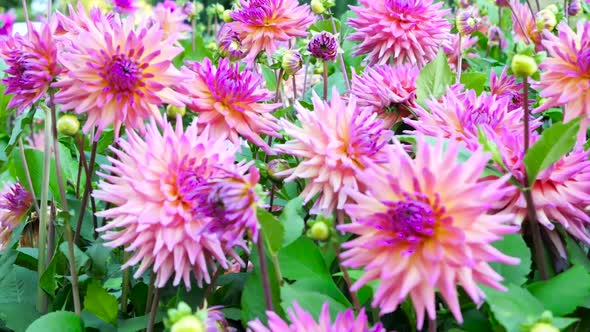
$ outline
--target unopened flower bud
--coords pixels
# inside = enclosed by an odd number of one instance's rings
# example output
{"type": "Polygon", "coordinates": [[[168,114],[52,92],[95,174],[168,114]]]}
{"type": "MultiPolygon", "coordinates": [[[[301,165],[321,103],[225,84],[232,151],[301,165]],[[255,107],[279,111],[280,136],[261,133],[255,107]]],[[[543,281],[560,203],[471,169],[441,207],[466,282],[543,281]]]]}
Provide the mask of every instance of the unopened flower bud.
{"type": "Polygon", "coordinates": [[[303,60],[301,55],[298,51],[292,50],[287,50],[284,54],[282,60],[282,68],[286,74],[291,75],[295,74],[302,68],[303,64],[303,60]]]}
{"type": "Polygon", "coordinates": [[[232,22],[233,18],[232,20],[231,13],[232,11],[228,9],[223,12],[223,21],[227,23],[232,22]]]}
{"type": "Polygon", "coordinates": [[[560,330],[552,324],[544,322],[538,322],[540,323],[536,323],[529,331],[530,332],[560,332],[560,330]]]}
{"type": "Polygon", "coordinates": [[[504,35],[502,31],[499,27],[495,26],[491,26],[488,32],[488,41],[491,46],[496,45],[502,48],[506,47],[506,41],[504,37],[504,35]]]}
{"type": "Polygon", "coordinates": [[[198,318],[192,315],[189,315],[182,318],[173,324],[170,330],[172,332],[205,332],[205,324],[198,318]]]}
{"type": "Polygon", "coordinates": [[[325,241],[329,239],[331,232],[331,230],[329,226],[324,222],[320,220],[318,220],[312,225],[309,233],[311,238],[314,240],[321,241],[325,241]]]}
{"type": "Polygon", "coordinates": [[[289,164],[286,160],[282,159],[275,159],[271,161],[266,165],[266,167],[267,173],[269,177],[270,178],[275,181],[280,181],[286,177],[288,175],[279,176],[276,174],[286,170],[287,170],[291,168],[289,164]]]}
{"type": "Polygon", "coordinates": [[[183,13],[190,18],[191,18],[197,15],[196,11],[196,7],[194,3],[192,1],[188,1],[183,5],[182,10],[183,13]]]}
{"type": "Polygon", "coordinates": [[[580,0],[571,0],[571,1],[567,9],[568,15],[573,16],[575,16],[579,14],[582,10],[580,0]]]}
{"type": "Polygon", "coordinates": [[[168,105],[166,109],[166,113],[168,118],[171,119],[176,119],[178,114],[179,115],[182,117],[186,114],[186,108],[173,105],[168,105]]]}
{"type": "Polygon", "coordinates": [[[311,0],[310,5],[313,12],[317,14],[323,14],[325,11],[326,10],[323,4],[323,1],[321,0],[311,0]]]}
{"type": "Polygon", "coordinates": [[[216,4],[215,6],[216,14],[220,17],[222,17],[224,13],[225,9],[224,6],[220,4],[216,4]]]}
{"type": "Polygon", "coordinates": [[[480,19],[476,15],[475,11],[471,9],[461,9],[457,12],[456,21],[456,25],[457,29],[461,35],[469,35],[478,30],[480,23],[480,19]]]}
{"type": "Polygon", "coordinates": [[[554,4],[551,4],[544,8],[549,10],[551,11],[555,14],[557,14],[559,11],[558,7],[554,4]]]}
{"type": "Polygon", "coordinates": [[[335,61],[338,51],[338,41],[334,35],[326,31],[323,31],[319,33],[314,35],[308,45],[307,49],[314,57],[328,61],[328,60],[335,61]]]}
{"type": "Polygon", "coordinates": [[[533,75],[537,71],[538,67],[537,63],[536,63],[534,58],[523,54],[515,54],[512,60],[511,68],[515,76],[520,77],[528,77],[533,75]]]}
{"type": "Polygon", "coordinates": [[[557,22],[555,14],[550,10],[546,8],[540,11],[536,14],[536,24],[538,29],[541,30],[546,29],[550,31],[554,29],[557,24],[557,22]]]}
{"type": "Polygon", "coordinates": [[[69,136],[73,136],[79,131],[80,127],[80,123],[78,119],[75,115],[69,114],[63,114],[57,122],[57,129],[59,133],[69,136]]]}
{"type": "Polygon", "coordinates": [[[223,25],[219,32],[217,36],[218,44],[218,49],[220,56],[228,58],[233,61],[238,60],[243,58],[246,54],[243,49],[241,41],[237,33],[232,30],[228,25],[223,25]]]}

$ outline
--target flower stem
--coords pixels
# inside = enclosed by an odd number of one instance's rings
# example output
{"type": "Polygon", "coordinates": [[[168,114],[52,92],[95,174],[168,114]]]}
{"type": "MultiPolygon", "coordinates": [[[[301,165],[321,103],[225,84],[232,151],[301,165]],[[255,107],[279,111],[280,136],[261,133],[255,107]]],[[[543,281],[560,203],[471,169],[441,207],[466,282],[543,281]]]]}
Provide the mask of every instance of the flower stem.
{"type": "Polygon", "coordinates": [[[30,33],[33,30],[28,11],[26,0],[22,0],[22,2],[23,12],[27,27],[27,29],[30,33]]]}
{"type": "Polygon", "coordinates": [[[336,259],[343,274],[343,276],[352,299],[353,306],[356,312],[360,312],[361,308],[359,300],[357,294],[351,290],[352,284],[352,282],[347,269],[342,265],[340,257],[340,249],[337,243],[333,242],[332,245],[334,250],[336,254],[336,259]]]}
{"type": "MultiPolygon", "coordinates": [[[[531,230],[535,255],[535,262],[539,270],[540,276],[542,280],[546,280],[548,276],[547,273],[547,268],[545,264],[543,242],[541,236],[541,231],[539,227],[537,214],[531,190],[531,186],[526,168],[524,169],[524,189],[523,194],[524,194],[527,207],[527,212],[528,220],[531,230]]],[[[530,129],[529,118],[530,116],[528,106],[528,79],[525,75],[523,82],[524,83],[523,96],[524,122],[524,152],[525,156],[529,147],[530,135],[530,129]]]]}
{"type": "Polygon", "coordinates": [[[259,256],[260,270],[261,277],[262,281],[262,285],[264,290],[264,296],[266,308],[267,311],[273,311],[273,306],[272,295],[269,276],[266,259],[264,247],[264,240],[262,234],[262,230],[259,230],[258,237],[256,242],[259,256]]]}
{"type": "Polygon", "coordinates": [[[297,99],[297,89],[296,76],[294,73],[292,76],[293,94],[293,105],[297,99]]]}
{"type": "MultiPolygon", "coordinates": [[[[90,159],[90,162],[87,166],[86,159],[84,155],[84,145],[82,140],[79,144],[79,151],[81,160],[83,164],[83,167],[86,172],[86,183],[84,191],[81,202],[80,209],[78,216],[74,238],[74,243],[79,243],[83,219],[88,201],[89,198],[92,192],[92,185],[91,181],[94,171],[94,166],[97,148],[97,141],[93,141],[90,159]]],[[[96,223],[96,218],[93,212],[93,217],[96,223]]],[[[96,225],[95,226],[95,233],[96,231],[96,225]]]]}
{"type": "MultiPolygon", "coordinates": [[[[347,88],[347,90],[351,90],[351,85],[346,68],[346,66],[342,52],[338,52],[338,59],[340,63],[341,69],[347,88]]],[[[330,19],[332,27],[335,35],[337,33],[336,28],[334,17],[334,16],[330,14],[330,19]]]]}
{"type": "MultiPolygon", "coordinates": [[[[125,269],[123,272],[122,286],[121,305],[121,312],[124,314],[128,313],[127,312],[127,300],[129,291],[130,283],[130,269],[125,269]]],[[[123,261],[127,261],[130,257],[130,255],[128,251],[124,251],[123,256],[123,261]]]]}
{"type": "Polygon", "coordinates": [[[40,216],[40,210],[32,182],[30,171],[26,157],[22,140],[22,138],[19,138],[19,149],[21,158],[23,162],[23,165],[25,169],[25,174],[27,182],[28,188],[27,188],[29,192],[32,196],[33,198],[33,202],[35,210],[38,216],[40,216]]]}
{"type": "Polygon", "coordinates": [[[154,291],[155,278],[155,274],[154,271],[150,271],[150,278],[148,286],[148,290],[146,298],[146,305],[145,312],[147,315],[151,307],[151,303],[154,291]]]}
{"type": "Polygon", "coordinates": [[[308,56],[304,67],[304,76],[302,92],[302,96],[303,98],[307,89],[307,81],[309,69],[309,67],[311,56],[308,56]]]}
{"type": "Polygon", "coordinates": [[[328,97],[328,64],[327,60],[324,60],[323,65],[323,99],[327,101],[328,97]]]}
{"type": "Polygon", "coordinates": [[[75,264],[74,243],[74,239],[70,222],[70,217],[64,184],[64,180],[62,172],[59,148],[56,113],[56,108],[53,99],[53,92],[49,91],[49,104],[51,116],[53,149],[54,150],[55,164],[58,186],[62,208],[65,212],[64,217],[64,229],[68,250],[69,265],[72,285],[72,293],[75,313],[80,315],[81,311],[79,292],[77,269],[75,264]]]}
{"type": "Polygon", "coordinates": [[[155,325],[155,321],[158,309],[160,293],[160,288],[155,287],[155,291],[153,301],[151,307],[149,318],[149,320],[146,331],[149,332],[153,332],[154,330],[155,325]]]}
{"type": "Polygon", "coordinates": [[[436,332],[437,330],[437,323],[436,319],[431,319],[433,320],[429,320],[428,328],[428,332],[436,332]]]}
{"type": "Polygon", "coordinates": [[[463,35],[459,34],[458,52],[459,52],[458,58],[457,69],[456,82],[457,84],[461,82],[460,81],[462,70],[463,51],[462,48],[462,36],[463,35]]]}
{"type": "Polygon", "coordinates": [[[46,250],[48,214],[48,201],[49,179],[51,163],[51,117],[45,112],[45,138],[44,155],[42,179],[40,198],[39,230],[38,251],[38,262],[37,271],[39,280],[39,284],[37,300],[37,310],[41,313],[46,312],[47,296],[41,286],[40,280],[46,268],[46,250]]]}

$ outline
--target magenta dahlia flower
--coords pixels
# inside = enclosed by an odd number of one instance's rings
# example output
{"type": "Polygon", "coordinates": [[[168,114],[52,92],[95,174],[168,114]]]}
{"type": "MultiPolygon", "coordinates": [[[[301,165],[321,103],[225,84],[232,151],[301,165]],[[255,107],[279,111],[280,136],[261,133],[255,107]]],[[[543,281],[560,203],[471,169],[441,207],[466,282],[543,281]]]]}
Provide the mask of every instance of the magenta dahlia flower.
{"type": "Polygon", "coordinates": [[[93,196],[110,204],[114,207],[96,214],[112,220],[99,230],[110,247],[125,246],[125,250],[133,252],[132,257],[124,264],[123,269],[140,264],[134,276],[138,278],[150,267],[156,274],[156,287],[163,287],[171,277],[175,286],[182,280],[187,287],[191,286],[190,275],[192,271],[200,288],[203,281],[210,283],[210,270],[215,270],[218,265],[225,269],[230,267],[229,255],[242,264],[240,257],[234,250],[235,246],[245,248],[243,235],[247,227],[258,227],[252,224],[251,211],[258,197],[247,190],[258,175],[245,176],[241,186],[231,182],[220,188],[215,185],[227,178],[229,173],[236,177],[245,173],[249,165],[236,165],[234,160],[238,148],[223,139],[212,137],[207,127],[201,132],[195,122],[184,131],[180,117],[175,128],[166,122],[161,133],[153,120],[147,127],[145,135],[141,135],[134,131],[128,131],[128,139],[118,141],[119,149],[113,149],[116,158],[109,158],[113,166],[105,166],[99,188],[93,196]],[[213,192],[198,190],[208,186],[213,192]]]}
{"type": "Polygon", "coordinates": [[[123,14],[132,14],[136,12],[139,8],[138,3],[137,5],[136,0],[112,0],[113,6],[113,10],[116,12],[123,14]]]}
{"type": "Polygon", "coordinates": [[[331,33],[326,31],[321,32],[313,35],[307,47],[307,49],[313,57],[327,61],[334,61],[337,56],[339,47],[337,37],[331,33]]]}
{"type": "Polygon", "coordinates": [[[540,90],[539,95],[549,99],[536,112],[542,111],[551,107],[565,105],[564,121],[567,122],[578,117],[585,117],[584,123],[589,123],[590,109],[590,22],[580,20],[577,25],[577,32],[574,32],[564,21],[558,25],[558,35],[556,36],[548,32],[544,34],[545,38],[543,43],[549,55],[540,66],[542,70],[539,82],[532,83],[535,89],[540,90]]]}
{"type": "Polygon", "coordinates": [[[314,17],[311,13],[309,5],[299,5],[298,0],[240,0],[240,4],[236,10],[232,11],[231,16],[233,20],[229,25],[240,37],[244,46],[247,50],[246,61],[253,62],[260,52],[265,51],[269,57],[275,53],[280,43],[285,44],[296,37],[304,37],[308,34],[307,29],[315,21],[314,17]]]}
{"type": "Polygon", "coordinates": [[[379,323],[372,328],[368,326],[368,318],[363,308],[355,319],[353,310],[349,309],[344,312],[338,314],[333,323],[329,311],[329,303],[324,303],[320,316],[317,323],[310,313],[306,312],[295,302],[292,308],[288,308],[288,315],[291,323],[284,320],[275,313],[271,311],[266,312],[269,318],[267,328],[259,319],[249,322],[248,332],[341,332],[345,331],[362,332],[385,332],[385,329],[379,323]]]}
{"type": "Polygon", "coordinates": [[[13,229],[17,227],[22,221],[23,218],[31,207],[33,203],[32,195],[18,182],[11,185],[5,183],[4,188],[0,194],[0,251],[2,251],[10,239],[13,229]]]}
{"type": "Polygon", "coordinates": [[[246,56],[245,50],[239,37],[237,33],[230,28],[228,24],[224,24],[220,29],[217,34],[218,51],[222,57],[228,58],[232,61],[240,60],[246,56]]]}
{"type": "Polygon", "coordinates": [[[369,110],[362,110],[357,106],[356,99],[353,95],[347,105],[334,88],[331,102],[326,102],[322,100],[314,93],[312,100],[314,111],[309,110],[297,103],[295,105],[301,127],[289,122],[285,119],[281,119],[281,125],[285,131],[293,140],[277,146],[277,150],[303,159],[299,165],[294,168],[276,174],[276,176],[288,175],[285,181],[289,182],[297,178],[310,179],[301,194],[305,202],[310,200],[319,194],[318,198],[311,209],[312,214],[330,215],[335,209],[341,210],[348,199],[349,192],[364,188],[357,181],[357,173],[365,168],[370,160],[378,164],[384,158],[384,149],[391,137],[392,132],[384,128],[381,120],[377,119],[377,114],[369,110]]]}
{"type": "MultiPolygon", "coordinates": [[[[478,131],[478,126],[485,127],[486,131],[498,133],[505,129],[514,132],[522,132],[522,122],[524,114],[522,108],[513,108],[509,107],[511,100],[507,98],[499,98],[483,91],[478,97],[473,89],[461,93],[449,88],[444,96],[439,100],[427,100],[428,111],[419,106],[413,109],[418,119],[403,119],[406,123],[412,126],[416,132],[429,136],[440,136],[446,138],[453,138],[463,142],[469,150],[473,150],[479,148],[478,131]]],[[[538,120],[532,124],[536,128],[539,124],[538,120]]]]}
{"type": "Polygon", "coordinates": [[[17,35],[8,37],[0,42],[0,55],[6,63],[7,67],[5,71],[6,77],[1,80],[6,86],[5,94],[13,94],[6,108],[16,108],[18,112],[21,112],[45,96],[52,81],[60,72],[57,60],[57,49],[54,41],[52,37],[51,26],[44,24],[38,30],[34,29],[25,36],[17,35]]]}
{"type": "Polygon", "coordinates": [[[62,104],[62,110],[74,110],[77,114],[85,113],[88,117],[83,129],[86,134],[93,126],[97,126],[96,139],[109,124],[114,126],[117,137],[123,124],[132,129],[144,130],[144,120],[150,117],[154,117],[161,122],[161,113],[157,107],[164,103],[181,106],[188,101],[185,96],[172,90],[175,86],[190,76],[179,71],[173,66],[172,61],[183,50],[173,44],[177,41],[171,39],[163,40],[164,32],[157,26],[146,27],[142,25],[135,27],[133,17],[121,19],[117,14],[110,20],[101,14],[98,21],[87,21],[84,25],[89,29],[79,28],[76,34],[71,34],[72,44],[61,56],[60,62],[67,71],[53,86],[60,89],[56,96],[56,103],[62,104]]]}
{"type": "Polygon", "coordinates": [[[435,57],[439,47],[447,45],[451,42],[451,23],[444,17],[451,12],[442,8],[442,2],[433,3],[432,0],[359,0],[360,6],[350,7],[357,17],[349,19],[349,25],[357,30],[348,39],[360,42],[354,53],[356,55],[366,54],[370,64],[384,64],[392,61],[397,64],[410,63],[414,65],[423,66],[435,57]]]}
{"type": "Polygon", "coordinates": [[[229,59],[221,58],[217,69],[207,57],[201,63],[195,62],[191,64],[191,68],[195,73],[195,79],[184,85],[193,101],[188,106],[192,111],[200,113],[197,119],[200,126],[210,125],[213,134],[222,138],[228,138],[235,143],[239,143],[239,134],[260,147],[268,153],[272,153],[271,148],[259,135],[263,134],[271,136],[279,137],[277,119],[270,113],[281,105],[264,103],[272,100],[274,94],[266,89],[261,87],[262,77],[258,74],[250,70],[240,71],[239,63],[231,64],[229,59]]]}
{"type": "Polygon", "coordinates": [[[480,283],[499,290],[505,289],[501,284],[502,277],[489,266],[490,261],[516,265],[520,260],[504,255],[492,246],[492,242],[501,239],[503,235],[519,231],[517,227],[507,225],[515,216],[506,213],[488,214],[489,209],[507,192],[502,187],[508,178],[481,182],[480,177],[489,159],[488,155],[476,150],[468,160],[461,163],[457,160],[460,144],[450,139],[445,149],[443,140],[440,136],[436,145],[431,145],[421,136],[417,136],[416,157],[412,160],[399,142],[387,149],[387,163],[383,167],[370,167],[360,173],[360,179],[369,189],[364,192],[352,191],[349,194],[355,203],[346,205],[345,209],[353,223],[340,225],[339,229],[359,236],[341,245],[346,249],[341,255],[343,265],[354,268],[364,268],[365,274],[352,286],[351,291],[356,291],[371,280],[380,280],[371,305],[380,308],[381,315],[394,311],[405,298],[409,296],[416,311],[418,328],[422,327],[426,311],[430,319],[436,319],[435,291],[439,291],[457,321],[463,322],[456,288],[458,283],[475,303],[482,303],[485,295],[476,284],[480,283]]]}
{"type": "Polygon", "coordinates": [[[506,98],[510,101],[508,104],[508,109],[516,109],[522,107],[522,95],[521,91],[523,88],[523,83],[518,81],[511,75],[507,75],[507,67],[505,67],[499,77],[492,69],[490,76],[490,94],[498,97],[496,98],[506,98]]]}
{"type": "Polygon", "coordinates": [[[393,67],[386,65],[381,65],[373,67],[367,67],[361,77],[355,74],[352,80],[351,94],[357,96],[357,105],[360,107],[366,107],[379,114],[383,121],[385,127],[390,128],[395,124],[399,122],[402,118],[410,116],[414,107],[416,107],[416,81],[419,73],[419,69],[413,66],[407,65],[400,65],[393,67]]]}
{"type": "Polygon", "coordinates": [[[15,11],[10,10],[7,12],[0,13],[0,39],[4,36],[11,36],[12,34],[13,27],[14,23],[16,20],[16,16],[14,12],[15,11]]]}
{"type": "MultiPolygon", "coordinates": [[[[531,191],[537,212],[538,222],[548,229],[553,231],[556,223],[561,224],[568,233],[590,245],[590,236],[587,229],[590,224],[590,217],[586,210],[590,203],[590,170],[589,151],[584,151],[583,146],[578,146],[571,152],[563,157],[550,167],[539,173],[536,180],[531,186],[531,191]]],[[[524,142],[521,134],[503,132],[495,138],[505,165],[519,182],[523,184],[525,167],[523,162],[524,154],[524,142]]],[[[507,185],[510,190],[500,203],[503,212],[513,213],[516,217],[514,222],[519,224],[527,217],[527,205],[522,191],[514,185],[507,185]]],[[[539,137],[535,132],[531,132],[531,146],[539,137]]]]}

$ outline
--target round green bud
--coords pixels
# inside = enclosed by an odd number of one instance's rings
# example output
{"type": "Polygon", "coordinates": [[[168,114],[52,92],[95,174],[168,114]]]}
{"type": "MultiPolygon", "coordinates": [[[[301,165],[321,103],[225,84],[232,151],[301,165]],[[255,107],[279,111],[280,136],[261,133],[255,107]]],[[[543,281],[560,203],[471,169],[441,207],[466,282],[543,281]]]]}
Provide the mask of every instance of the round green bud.
{"type": "Polygon", "coordinates": [[[537,72],[538,67],[533,57],[521,54],[515,54],[512,60],[511,68],[515,76],[520,77],[528,77],[532,75],[537,72]]]}
{"type": "Polygon", "coordinates": [[[199,319],[193,315],[189,315],[182,318],[173,324],[170,330],[172,332],[205,332],[205,324],[199,319]]]}
{"type": "Polygon", "coordinates": [[[215,8],[216,10],[217,16],[218,14],[221,18],[222,16],[223,15],[225,10],[224,6],[220,4],[216,4],[215,8]]]}
{"type": "Polygon", "coordinates": [[[313,12],[317,14],[323,14],[325,11],[326,10],[323,4],[322,0],[311,0],[311,1],[310,5],[313,12]]]}
{"type": "Polygon", "coordinates": [[[271,179],[275,181],[281,181],[288,175],[281,176],[277,176],[277,173],[287,170],[290,168],[289,162],[283,159],[275,159],[271,161],[266,165],[266,170],[269,177],[271,179]]]}
{"type": "Polygon", "coordinates": [[[536,25],[539,30],[548,29],[546,30],[552,31],[555,27],[557,24],[557,22],[555,14],[550,10],[546,8],[540,11],[536,14],[536,25]]]}
{"type": "Polygon", "coordinates": [[[316,221],[312,226],[310,231],[310,235],[312,239],[319,241],[325,241],[329,239],[331,232],[330,227],[325,223],[322,221],[316,221]]]}
{"type": "Polygon", "coordinates": [[[168,118],[171,119],[176,119],[177,115],[180,115],[182,118],[186,113],[186,108],[184,107],[180,107],[173,105],[168,105],[166,109],[166,113],[168,118]]]}
{"type": "Polygon", "coordinates": [[[80,127],[80,123],[76,116],[71,114],[63,114],[57,122],[57,131],[62,134],[69,136],[73,136],[79,131],[80,127]]]}
{"type": "Polygon", "coordinates": [[[559,11],[558,7],[554,4],[549,4],[551,5],[548,5],[545,9],[549,10],[555,14],[557,14],[559,11]]]}
{"type": "Polygon", "coordinates": [[[537,323],[528,331],[531,332],[560,332],[560,330],[558,328],[551,324],[550,323],[540,322],[541,323],[537,323]]]}
{"type": "Polygon", "coordinates": [[[228,9],[223,12],[223,21],[227,23],[232,22],[232,20],[231,15],[230,15],[232,11],[228,9]]]}

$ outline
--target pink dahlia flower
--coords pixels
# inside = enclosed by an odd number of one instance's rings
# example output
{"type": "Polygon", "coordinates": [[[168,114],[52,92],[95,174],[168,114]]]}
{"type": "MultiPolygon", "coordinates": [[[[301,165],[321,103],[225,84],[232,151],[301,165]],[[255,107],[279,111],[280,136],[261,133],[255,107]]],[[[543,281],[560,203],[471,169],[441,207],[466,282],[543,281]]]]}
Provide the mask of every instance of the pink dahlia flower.
{"type": "Polygon", "coordinates": [[[355,319],[354,312],[350,309],[337,315],[336,319],[332,322],[329,311],[329,303],[324,303],[320,316],[317,323],[312,315],[305,311],[295,302],[292,308],[288,308],[288,314],[291,324],[280,317],[275,313],[270,311],[266,312],[269,318],[267,328],[259,319],[249,322],[248,332],[342,332],[346,331],[363,332],[386,332],[380,323],[371,328],[368,325],[368,318],[363,308],[355,319]]]}
{"type": "Polygon", "coordinates": [[[2,13],[0,13],[0,39],[4,36],[11,36],[12,34],[13,27],[14,23],[16,20],[16,16],[14,12],[15,11],[10,10],[10,11],[2,13]]]}
{"type": "Polygon", "coordinates": [[[73,40],[71,46],[61,54],[60,62],[67,71],[53,86],[61,90],[56,94],[56,103],[62,104],[62,110],[74,110],[77,114],[86,113],[88,117],[83,129],[86,134],[92,127],[97,126],[96,139],[109,124],[114,126],[117,137],[123,124],[132,129],[144,130],[144,120],[153,116],[160,122],[162,117],[158,107],[164,103],[182,106],[188,101],[183,95],[176,92],[172,88],[188,77],[173,66],[172,61],[183,49],[174,45],[174,39],[163,40],[163,31],[157,26],[148,27],[141,25],[136,28],[132,17],[122,19],[117,15],[111,20],[101,14],[98,21],[84,22],[88,30],[79,28],[76,35],[70,35],[73,40]]]}
{"type": "MultiPolygon", "coordinates": [[[[512,101],[507,98],[499,98],[483,91],[478,97],[473,89],[458,93],[452,89],[448,89],[446,94],[439,101],[433,100],[427,101],[428,111],[419,106],[413,109],[417,116],[417,120],[405,119],[403,121],[415,128],[415,132],[430,136],[440,136],[446,138],[453,138],[463,142],[469,150],[474,150],[479,147],[478,132],[478,126],[485,127],[486,131],[498,133],[505,129],[514,132],[522,132],[523,108],[512,108],[508,106],[512,101]]],[[[540,123],[536,121],[532,126],[537,127],[540,123]]]]}
{"type": "Polygon", "coordinates": [[[228,24],[240,37],[244,46],[247,50],[246,61],[253,62],[260,52],[265,51],[268,57],[272,55],[276,52],[279,43],[285,44],[289,41],[296,37],[304,37],[308,34],[307,29],[315,20],[313,15],[311,14],[309,5],[299,5],[298,0],[240,0],[240,4],[237,9],[231,13],[232,22],[228,24]]]}
{"type": "Polygon", "coordinates": [[[349,37],[350,40],[361,42],[355,51],[355,55],[366,54],[370,64],[384,64],[392,61],[397,64],[408,63],[422,67],[436,56],[439,47],[449,45],[451,40],[451,23],[444,17],[451,12],[446,9],[441,9],[443,2],[432,3],[432,0],[359,0],[360,6],[350,7],[357,17],[349,19],[350,26],[358,30],[349,37]]]}
{"type": "Polygon", "coordinates": [[[18,112],[21,112],[45,96],[52,81],[60,72],[57,61],[57,49],[53,40],[50,25],[43,24],[40,29],[34,29],[25,36],[17,35],[8,37],[0,42],[0,55],[6,63],[7,69],[5,70],[6,76],[2,81],[6,86],[5,94],[13,94],[6,108],[16,108],[18,112]]]}
{"type": "Polygon", "coordinates": [[[540,66],[542,70],[539,82],[533,83],[533,87],[539,91],[540,96],[548,99],[537,112],[556,106],[565,105],[564,123],[581,116],[585,118],[586,128],[590,115],[590,22],[579,21],[577,27],[577,34],[565,22],[559,23],[557,37],[547,31],[543,43],[549,55],[540,66]]]}
{"type": "Polygon", "coordinates": [[[2,251],[10,239],[13,229],[17,227],[21,223],[23,218],[31,207],[33,203],[32,195],[19,183],[15,183],[11,185],[4,184],[4,188],[0,194],[0,251],[2,251]]]}
{"type": "Polygon", "coordinates": [[[523,83],[518,81],[511,75],[507,75],[507,67],[505,67],[499,77],[492,69],[490,76],[490,94],[495,95],[498,99],[505,98],[509,99],[508,108],[512,110],[522,107],[522,95],[521,91],[523,88],[523,83]]]}
{"type": "MultiPolygon", "coordinates": [[[[590,168],[589,151],[584,151],[583,147],[579,146],[549,167],[538,174],[536,181],[531,186],[531,191],[537,212],[538,222],[548,229],[553,231],[556,222],[561,224],[568,233],[590,245],[590,236],[587,229],[590,224],[590,217],[585,208],[590,205],[590,168]]],[[[524,154],[522,134],[514,133],[503,133],[495,138],[505,165],[519,182],[523,184],[525,167],[523,162],[524,154]]],[[[527,217],[527,205],[522,191],[514,185],[507,185],[510,191],[501,201],[500,205],[505,207],[501,211],[516,214],[515,223],[519,224],[527,217]]],[[[539,137],[534,131],[531,135],[531,146],[539,137]]]]}
{"type": "Polygon", "coordinates": [[[384,128],[381,120],[377,119],[377,114],[369,110],[362,110],[357,106],[356,99],[353,95],[347,105],[342,99],[334,88],[331,103],[323,101],[314,92],[313,99],[313,112],[297,103],[295,105],[301,127],[289,122],[285,119],[281,119],[281,124],[287,135],[294,139],[276,147],[279,151],[296,156],[303,159],[297,167],[277,173],[276,176],[288,175],[285,181],[289,182],[297,178],[310,179],[302,194],[306,203],[319,193],[319,197],[311,209],[311,213],[328,215],[336,209],[341,210],[349,198],[349,193],[364,188],[358,182],[357,178],[358,172],[366,168],[369,161],[378,163],[384,159],[384,149],[391,137],[392,132],[384,128]]]}
{"type": "Polygon", "coordinates": [[[411,159],[399,142],[387,150],[387,164],[382,167],[370,167],[360,173],[360,179],[369,189],[364,192],[354,191],[348,193],[356,203],[346,205],[345,209],[353,223],[340,225],[339,229],[359,236],[341,245],[346,249],[341,255],[344,266],[366,269],[364,274],[350,289],[355,292],[371,280],[380,280],[371,305],[380,308],[381,314],[392,312],[409,295],[416,311],[418,328],[422,327],[426,311],[430,319],[436,319],[435,291],[439,291],[457,321],[463,322],[456,288],[459,283],[470,298],[478,304],[483,302],[484,294],[476,284],[480,283],[499,290],[505,289],[501,284],[502,277],[489,266],[490,261],[516,265],[520,260],[504,255],[490,244],[506,234],[517,232],[519,228],[505,224],[513,219],[513,215],[499,213],[492,215],[487,212],[507,192],[502,187],[508,178],[482,182],[480,177],[490,157],[478,150],[463,164],[457,161],[460,145],[453,140],[449,141],[445,150],[443,139],[439,137],[436,145],[431,145],[421,136],[417,136],[416,159],[411,159]]]}
{"type": "MultiPolygon", "coordinates": [[[[200,288],[203,281],[210,283],[210,270],[215,270],[217,264],[226,270],[230,265],[229,256],[243,263],[233,248],[237,246],[245,248],[243,237],[246,227],[251,225],[250,217],[253,204],[250,200],[257,200],[256,195],[243,195],[239,192],[232,192],[233,188],[243,189],[230,183],[222,189],[210,193],[199,191],[199,187],[213,181],[212,187],[229,173],[236,176],[244,174],[249,165],[235,165],[234,158],[237,148],[225,140],[212,137],[208,128],[200,132],[195,122],[184,131],[179,117],[175,128],[166,122],[161,133],[153,120],[143,136],[134,131],[128,131],[128,140],[119,141],[119,149],[113,149],[116,158],[109,158],[113,166],[105,166],[105,173],[99,174],[103,179],[93,196],[108,203],[115,207],[96,214],[113,220],[99,229],[108,246],[112,247],[125,246],[125,250],[135,253],[122,267],[125,268],[140,264],[134,276],[138,278],[150,267],[156,274],[156,287],[164,287],[168,280],[174,276],[173,284],[178,285],[182,279],[187,288],[191,286],[190,275],[192,271],[200,288]],[[225,230],[234,237],[226,236],[223,229],[214,225],[226,226],[225,230]]],[[[243,180],[246,187],[257,178],[256,174],[243,180]]]]}
{"type": "Polygon", "coordinates": [[[261,88],[262,76],[250,70],[240,71],[239,63],[231,64],[229,59],[221,58],[216,69],[209,59],[204,59],[201,63],[195,62],[191,64],[196,77],[184,86],[193,100],[188,106],[192,111],[200,113],[197,121],[200,126],[211,125],[211,132],[216,136],[223,138],[229,138],[232,142],[239,144],[239,134],[262,148],[268,153],[272,152],[270,147],[259,135],[263,134],[271,136],[279,137],[277,120],[271,113],[281,105],[264,103],[272,100],[274,94],[265,88],[261,88]]]}
{"type": "Polygon", "coordinates": [[[510,0],[510,3],[512,10],[513,30],[517,41],[521,41],[527,44],[532,44],[536,46],[537,50],[541,50],[542,30],[538,29],[535,18],[526,4],[522,3],[518,0],[510,0]]]}
{"type": "Polygon", "coordinates": [[[112,0],[113,6],[114,11],[123,14],[132,14],[136,12],[139,8],[138,3],[137,5],[136,0],[112,0]]]}
{"type": "Polygon", "coordinates": [[[173,39],[187,39],[191,35],[188,33],[192,31],[191,26],[184,22],[188,19],[188,17],[185,12],[173,1],[166,1],[163,3],[159,3],[153,10],[153,15],[149,23],[159,25],[164,32],[163,38],[166,39],[170,38],[173,39]]]}
{"type": "Polygon", "coordinates": [[[412,110],[416,105],[416,81],[419,73],[419,69],[413,66],[405,65],[400,65],[393,67],[386,65],[380,65],[373,67],[367,67],[362,76],[354,75],[352,82],[351,94],[357,96],[357,105],[360,107],[366,107],[379,114],[383,121],[385,127],[390,128],[397,123],[403,118],[412,115],[412,110]]]}
{"type": "Polygon", "coordinates": [[[218,32],[216,37],[218,45],[218,50],[221,56],[228,58],[232,61],[240,60],[240,59],[244,58],[246,54],[244,48],[240,39],[237,33],[230,28],[227,24],[224,24],[218,32]]]}

